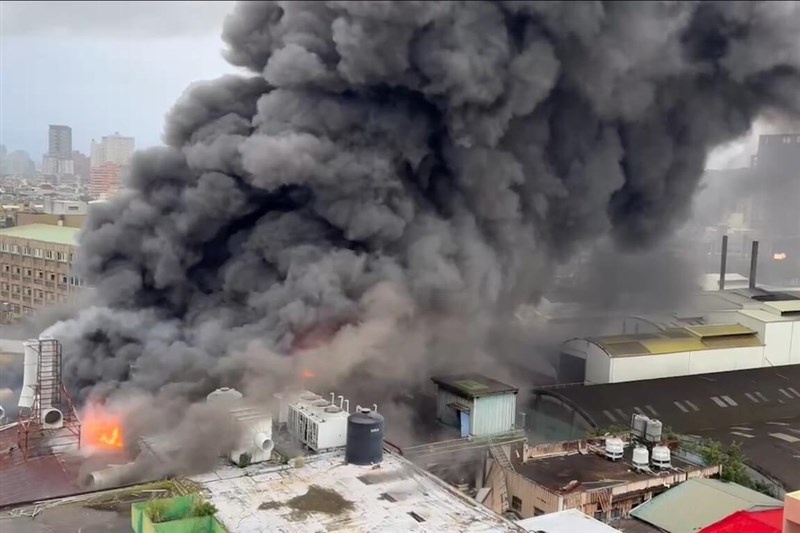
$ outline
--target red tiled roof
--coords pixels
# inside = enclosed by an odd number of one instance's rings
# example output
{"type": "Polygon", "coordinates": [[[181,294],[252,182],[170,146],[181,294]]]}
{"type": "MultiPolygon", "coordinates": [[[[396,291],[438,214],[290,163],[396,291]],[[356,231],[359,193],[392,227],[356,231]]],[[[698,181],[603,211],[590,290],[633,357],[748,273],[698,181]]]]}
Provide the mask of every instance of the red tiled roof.
{"type": "Polygon", "coordinates": [[[77,465],[64,457],[51,454],[24,459],[22,452],[17,447],[17,428],[15,424],[0,429],[0,508],[12,505],[65,496],[81,492],[77,482],[77,465]]]}
{"type": "Polygon", "coordinates": [[[760,511],[738,511],[719,521],[702,529],[700,533],[781,533],[782,529],[783,515],[783,509],[771,509],[760,511]]]}

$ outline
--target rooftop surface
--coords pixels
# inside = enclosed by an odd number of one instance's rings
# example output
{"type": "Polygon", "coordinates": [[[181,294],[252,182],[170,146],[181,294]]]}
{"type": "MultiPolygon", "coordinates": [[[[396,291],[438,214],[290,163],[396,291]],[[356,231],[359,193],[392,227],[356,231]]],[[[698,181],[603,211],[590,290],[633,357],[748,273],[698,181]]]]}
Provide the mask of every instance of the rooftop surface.
{"type": "Polygon", "coordinates": [[[304,466],[295,468],[285,465],[254,465],[245,469],[224,467],[214,472],[191,478],[206,488],[210,500],[218,509],[217,517],[230,532],[261,532],[306,533],[340,531],[365,532],[381,531],[492,532],[525,531],[520,527],[504,519],[398,456],[386,453],[379,467],[349,465],[343,462],[343,451],[307,458],[304,466]]]}
{"type": "Polygon", "coordinates": [[[440,387],[460,396],[472,399],[487,396],[508,393],[517,393],[519,389],[510,385],[506,384],[482,375],[473,373],[450,376],[445,376],[433,377],[432,381],[440,387]]]}
{"type": "Polygon", "coordinates": [[[692,479],[680,484],[634,509],[630,515],[671,533],[694,533],[738,511],[745,510],[762,510],[782,507],[782,502],[736,484],[710,479],[692,479]]]}
{"type": "Polygon", "coordinates": [[[0,508],[12,505],[53,498],[74,494],[80,491],[77,482],[77,464],[51,454],[29,458],[26,462],[17,446],[17,423],[0,426],[0,475],[2,487],[0,491],[0,508]]]}
{"type": "Polygon", "coordinates": [[[77,236],[81,229],[77,228],[47,224],[29,224],[26,225],[0,229],[0,237],[10,237],[45,242],[54,244],[69,245],[73,246],[77,245],[77,236]]]}
{"type": "Polygon", "coordinates": [[[629,424],[633,413],[639,412],[658,419],[677,432],[691,433],[743,424],[752,424],[796,418],[800,410],[800,365],[787,365],[778,367],[761,368],[609,384],[587,385],[571,385],[550,389],[535,389],[534,393],[554,396],[577,409],[597,427],[622,424],[629,424]]]}
{"type": "MultiPolygon", "coordinates": [[[[596,453],[574,453],[530,459],[524,463],[514,463],[514,470],[518,473],[553,492],[562,493],[573,493],[604,488],[629,482],[660,477],[656,474],[636,471],[631,467],[633,447],[627,447],[621,460],[611,461],[596,453]],[[581,484],[574,488],[566,488],[573,481],[577,481],[581,484]]],[[[700,468],[673,455],[671,459],[673,467],[688,470],[700,468]]]]}
{"type": "Polygon", "coordinates": [[[739,511],[703,529],[703,533],[734,533],[738,532],[755,533],[780,533],[783,529],[783,509],[770,509],[772,510],[752,511],[739,511]]]}
{"type": "Polygon", "coordinates": [[[755,331],[738,324],[712,325],[691,326],[667,329],[659,332],[635,334],[594,337],[587,339],[591,342],[599,346],[612,357],[624,357],[694,351],[725,348],[762,346],[762,342],[758,338],[755,331]]]}
{"type": "Polygon", "coordinates": [[[517,524],[523,527],[527,531],[531,532],[562,533],[613,533],[618,531],[610,526],[583,513],[575,508],[567,510],[529,518],[518,521],[517,524]]]}

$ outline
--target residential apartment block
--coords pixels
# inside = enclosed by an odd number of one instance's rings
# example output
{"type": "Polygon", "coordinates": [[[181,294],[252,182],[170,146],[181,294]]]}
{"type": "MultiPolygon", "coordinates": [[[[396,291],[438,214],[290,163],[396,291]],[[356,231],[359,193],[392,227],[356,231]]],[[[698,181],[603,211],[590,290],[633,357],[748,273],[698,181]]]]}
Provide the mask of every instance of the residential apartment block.
{"type": "Polygon", "coordinates": [[[22,226],[0,229],[0,321],[11,322],[51,305],[69,301],[77,295],[84,282],[72,274],[72,265],[77,247],[76,237],[80,230],[79,228],[45,224],[31,224],[22,226]]]}

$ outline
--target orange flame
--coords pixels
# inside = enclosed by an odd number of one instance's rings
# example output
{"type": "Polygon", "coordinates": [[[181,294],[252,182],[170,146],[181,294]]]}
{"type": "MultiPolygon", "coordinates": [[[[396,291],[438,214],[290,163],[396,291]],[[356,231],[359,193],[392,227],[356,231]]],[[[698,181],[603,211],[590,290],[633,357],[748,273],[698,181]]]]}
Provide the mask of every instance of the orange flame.
{"type": "Polygon", "coordinates": [[[81,434],[84,445],[93,449],[112,450],[120,449],[124,447],[124,443],[121,422],[119,415],[106,410],[101,406],[95,404],[87,407],[84,411],[81,420],[81,434]]]}
{"type": "Polygon", "coordinates": [[[307,370],[304,370],[302,374],[303,376],[303,378],[313,378],[316,376],[315,373],[312,372],[307,370]]]}

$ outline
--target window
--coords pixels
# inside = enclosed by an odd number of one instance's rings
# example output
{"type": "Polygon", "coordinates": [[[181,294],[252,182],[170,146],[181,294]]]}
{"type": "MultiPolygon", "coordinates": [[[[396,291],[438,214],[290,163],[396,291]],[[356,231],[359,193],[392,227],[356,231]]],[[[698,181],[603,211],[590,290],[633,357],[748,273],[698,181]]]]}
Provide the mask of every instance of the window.
{"type": "Polygon", "coordinates": [[[511,505],[512,509],[516,511],[521,512],[522,508],[522,503],[521,499],[516,496],[512,496],[511,505]]]}
{"type": "Polygon", "coordinates": [[[22,255],[31,255],[31,253],[30,248],[29,248],[25,246],[23,247],[22,248],[22,255]]]}
{"type": "Polygon", "coordinates": [[[44,254],[46,259],[48,259],[52,260],[53,258],[53,251],[49,250],[45,250],[44,254]]]}
{"type": "Polygon", "coordinates": [[[15,293],[19,293],[20,286],[15,284],[13,284],[12,287],[12,292],[15,293]]]}
{"type": "Polygon", "coordinates": [[[30,296],[31,294],[31,290],[30,288],[26,288],[24,289],[24,293],[26,296],[30,296]]]}
{"type": "Polygon", "coordinates": [[[26,269],[25,277],[31,277],[32,275],[32,270],[30,269],[26,269]]]}
{"type": "Polygon", "coordinates": [[[40,279],[44,278],[43,277],[43,272],[41,271],[37,271],[37,277],[40,279]]]}
{"type": "Polygon", "coordinates": [[[534,516],[540,516],[545,514],[545,512],[544,510],[537,507],[534,507],[534,516]]]}
{"type": "Polygon", "coordinates": [[[55,274],[50,274],[50,281],[55,281],[55,274]]]}
{"type": "Polygon", "coordinates": [[[66,262],[67,260],[67,254],[66,254],[62,252],[57,252],[57,260],[60,262],[66,262]]]}
{"type": "Polygon", "coordinates": [[[2,243],[0,246],[0,250],[3,252],[8,252],[9,250],[9,245],[6,243],[2,243]]]}
{"type": "Polygon", "coordinates": [[[18,253],[18,246],[16,245],[11,245],[11,253],[16,254],[18,253]]]}
{"type": "Polygon", "coordinates": [[[20,272],[21,272],[19,267],[15,267],[15,274],[20,274],[20,272]]]}
{"type": "Polygon", "coordinates": [[[67,277],[66,275],[62,275],[61,278],[61,283],[67,284],[67,277]]]}
{"type": "Polygon", "coordinates": [[[47,292],[46,295],[46,299],[49,301],[53,301],[54,299],[54,293],[51,292],[47,292]]]}
{"type": "Polygon", "coordinates": [[[43,254],[42,249],[36,248],[34,250],[34,256],[38,258],[42,258],[43,256],[43,254]]]}
{"type": "Polygon", "coordinates": [[[4,271],[6,272],[10,272],[10,266],[8,265],[3,265],[4,271]]]}

